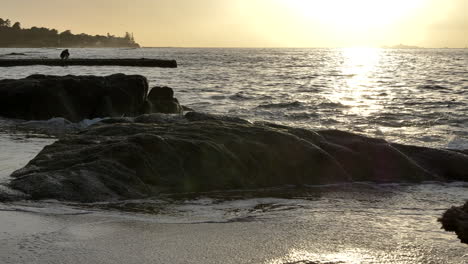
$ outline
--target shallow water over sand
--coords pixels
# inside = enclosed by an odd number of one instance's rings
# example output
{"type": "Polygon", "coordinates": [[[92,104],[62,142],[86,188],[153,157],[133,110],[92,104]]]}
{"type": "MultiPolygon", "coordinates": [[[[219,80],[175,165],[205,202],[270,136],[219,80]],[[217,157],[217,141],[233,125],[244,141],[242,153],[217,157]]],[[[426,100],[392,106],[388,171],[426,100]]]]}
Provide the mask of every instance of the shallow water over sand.
{"type": "Polygon", "coordinates": [[[190,195],[143,201],[129,201],[111,204],[105,203],[86,205],[69,204],[65,205],[51,201],[40,203],[21,202],[1,205],[0,249],[4,250],[0,256],[1,263],[30,263],[38,258],[49,263],[85,263],[98,261],[102,263],[183,263],[231,263],[456,263],[468,263],[468,248],[457,240],[454,235],[441,230],[437,219],[446,208],[459,201],[468,198],[468,185],[460,183],[445,184],[429,183],[418,185],[379,185],[358,183],[351,185],[337,185],[305,188],[297,191],[289,188],[223,193],[205,193],[192,198],[190,195]]]}
{"type": "Polygon", "coordinates": [[[24,135],[6,134],[0,132],[0,144],[1,148],[0,155],[0,183],[6,183],[9,179],[9,175],[14,171],[24,166],[32,159],[36,156],[43,147],[52,143],[56,140],[55,139],[49,138],[38,138],[38,136],[30,135],[24,135]]]}

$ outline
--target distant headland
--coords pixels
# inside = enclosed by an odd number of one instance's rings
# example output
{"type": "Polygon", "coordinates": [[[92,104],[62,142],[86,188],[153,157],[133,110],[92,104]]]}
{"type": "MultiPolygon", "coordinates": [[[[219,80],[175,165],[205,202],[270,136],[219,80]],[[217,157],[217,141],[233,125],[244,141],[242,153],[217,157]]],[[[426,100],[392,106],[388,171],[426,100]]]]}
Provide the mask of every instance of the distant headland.
{"type": "Polygon", "coordinates": [[[127,47],[136,48],[141,47],[135,41],[132,33],[126,32],[123,37],[117,37],[108,33],[107,36],[99,35],[92,36],[84,33],[73,35],[69,29],[60,33],[55,29],[51,29],[42,27],[22,28],[20,22],[13,23],[8,19],[5,20],[0,17],[0,47],[13,47],[30,48],[53,47],[127,47]]]}
{"type": "Polygon", "coordinates": [[[382,46],[382,48],[399,49],[424,49],[424,47],[415,46],[400,44],[399,45],[389,46],[382,46]]]}

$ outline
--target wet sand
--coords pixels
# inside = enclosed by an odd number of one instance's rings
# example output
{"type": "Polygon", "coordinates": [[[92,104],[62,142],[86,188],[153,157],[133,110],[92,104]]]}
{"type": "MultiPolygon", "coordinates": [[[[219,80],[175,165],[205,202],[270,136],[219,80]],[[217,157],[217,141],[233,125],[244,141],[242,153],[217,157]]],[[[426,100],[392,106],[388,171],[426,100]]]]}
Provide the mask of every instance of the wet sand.
{"type": "Polygon", "coordinates": [[[24,207],[4,207],[0,213],[0,263],[181,263],[370,263],[468,263],[468,246],[460,243],[453,234],[441,230],[434,215],[418,214],[390,209],[386,214],[380,216],[367,209],[360,210],[347,208],[337,205],[335,209],[300,210],[272,212],[225,222],[177,223],[160,223],[161,216],[138,214],[130,214],[119,212],[67,210],[63,208],[41,210],[41,206],[37,206],[35,212],[27,212],[24,207]]]}

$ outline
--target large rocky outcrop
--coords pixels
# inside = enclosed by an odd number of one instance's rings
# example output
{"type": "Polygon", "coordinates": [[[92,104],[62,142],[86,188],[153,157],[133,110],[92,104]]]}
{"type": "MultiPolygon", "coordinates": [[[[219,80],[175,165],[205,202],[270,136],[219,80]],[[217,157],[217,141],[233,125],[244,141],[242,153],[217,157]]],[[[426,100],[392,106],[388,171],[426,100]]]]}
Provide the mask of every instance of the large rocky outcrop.
{"type": "Polygon", "coordinates": [[[64,138],[45,148],[25,167],[13,173],[12,187],[28,194],[34,199],[52,198],[61,200],[90,201],[154,196],[161,192],[184,192],[263,187],[291,184],[322,184],[355,181],[396,182],[418,182],[426,180],[468,180],[468,155],[448,150],[440,150],[391,144],[381,139],[374,139],[337,130],[313,131],[265,123],[250,123],[242,119],[221,117],[189,112],[186,117],[164,118],[160,115],[147,115],[133,119],[116,119],[111,122],[92,127],[82,133],[64,138]]]}
{"type": "Polygon", "coordinates": [[[104,77],[92,76],[57,76],[33,75],[24,79],[14,80],[0,80],[0,116],[29,120],[45,120],[57,117],[62,117],[74,122],[98,117],[131,116],[136,116],[146,113],[158,112],[161,108],[167,113],[181,113],[181,106],[172,98],[158,98],[157,94],[148,101],[148,83],[145,77],[137,75],[116,74],[104,77]],[[154,107],[146,107],[151,103],[154,107]]]}
{"type": "Polygon", "coordinates": [[[456,233],[461,242],[468,244],[468,202],[466,202],[464,206],[457,207],[453,207],[445,212],[439,220],[442,224],[443,228],[447,231],[451,231],[456,233]]]}

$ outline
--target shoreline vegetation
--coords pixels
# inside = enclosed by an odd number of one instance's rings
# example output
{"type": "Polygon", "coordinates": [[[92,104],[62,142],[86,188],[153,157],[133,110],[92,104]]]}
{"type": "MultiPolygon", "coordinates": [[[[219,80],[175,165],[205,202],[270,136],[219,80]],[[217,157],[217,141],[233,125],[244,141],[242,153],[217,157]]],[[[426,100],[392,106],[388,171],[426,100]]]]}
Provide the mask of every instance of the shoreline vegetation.
{"type": "Polygon", "coordinates": [[[124,47],[133,48],[139,48],[140,46],[134,39],[133,33],[126,32],[123,37],[118,37],[107,33],[107,35],[96,35],[94,36],[83,33],[79,34],[72,34],[70,30],[66,30],[60,33],[56,29],[52,29],[41,27],[21,28],[20,22],[13,23],[8,19],[0,18],[0,48],[42,48],[49,47],[72,48],[120,48],[124,47]]]}

